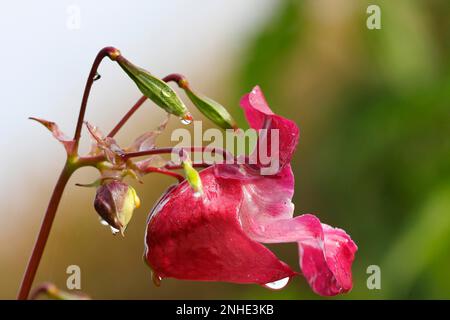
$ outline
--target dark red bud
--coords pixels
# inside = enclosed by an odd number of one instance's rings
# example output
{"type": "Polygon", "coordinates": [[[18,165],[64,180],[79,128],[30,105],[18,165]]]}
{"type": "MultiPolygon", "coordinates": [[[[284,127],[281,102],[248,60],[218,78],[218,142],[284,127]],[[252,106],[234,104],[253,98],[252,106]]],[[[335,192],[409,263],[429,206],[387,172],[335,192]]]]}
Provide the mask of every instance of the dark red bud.
{"type": "Polygon", "coordinates": [[[140,207],[140,201],[134,189],[134,188],[123,182],[118,180],[111,180],[104,182],[97,190],[94,205],[95,209],[102,219],[108,223],[113,229],[119,231],[119,229],[123,235],[125,229],[132,217],[134,209],[140,207]]]}

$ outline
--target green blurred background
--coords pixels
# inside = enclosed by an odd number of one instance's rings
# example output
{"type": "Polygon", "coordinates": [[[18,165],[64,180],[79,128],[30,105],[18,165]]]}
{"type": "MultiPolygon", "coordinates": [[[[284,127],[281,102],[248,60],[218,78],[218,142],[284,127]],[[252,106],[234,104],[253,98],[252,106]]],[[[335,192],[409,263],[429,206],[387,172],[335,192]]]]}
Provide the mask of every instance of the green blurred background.
{"type": "MultiPolygon", "coordinates": [[[[221,79],[208,85],[208,74],[215,70],[213,65],[202,69],[192,85],[226,105],[241,124],[246,125],[238,104],[240,96],[258,83],[274,111],[297,122],[301,131],[300,143],[293,161],[296,185],[294,202],[297,214],[311,212],[327,223],[345,229],[359,246],[354,265],[354,288],[352,292],[334,299],[450,299],[450,128],[450,2],[446,0],[346,1],[283,0],[274,2],[266,16],[247,33],[221,79]],[[381,30],[366,29],[367,6],[375,3],[381,7],[381,30]],[[369,290],[366,284],[370,264],[381,267],[381,290],[369,290]]],[[[281,291],[272,291],[258,286],[166,280],[157,288],[152,285],[149,269],[142,263],[143,237],[146,213],[171,180],[155,175],[136,188],[145,202],[136,214],[125,238],[114,237],[98,224],[91,205],[93,190],[70,187],[61,207],[36,282],[49,280],[64,288],[67,276],[65,270],[67,265],[78,264],[82,271],[82,290],[95,298],[150,298],[317,299],[300,276],[281,291]]],[[[32,215],[24,225],[14,225],[14,235],[26,234],[25,240],[4,241],[5,252],[2,267],[0,297],[13,298],[53,182],[53,176],[46,181],[41,173],[34,192],[43,192],[38,207],[32,205],[33,195],[23,199],[32,215]]],[[[269,246],[289,264],[298,267],[296,245],[269,246]]],[[[144,129],[143,119],[155,115],[148,109],[120,136],[123,142],[144,129]]],[[[76,178],[85,181],[96,175],[88,171],[76,178]]],[[[48,154],[56,154],[63,159],[59,149],[49,148],[48,154]]],[[[140,64],[152,68],[152,62],[141,58],[140,64]]],[[[122,102],[117,108],[119,114],[125,111],[122,102]]],[[[53,171],[52,167],[41,167],[41,171],[53,171]]],[[[178,70],[166,68],[160,71],[167,73],[178,70]]],[[[162,137],[161,144],[168,143],[168,137],[162,137]]],[[[45,134],[36,128],[34,135],[45,134]]]]}

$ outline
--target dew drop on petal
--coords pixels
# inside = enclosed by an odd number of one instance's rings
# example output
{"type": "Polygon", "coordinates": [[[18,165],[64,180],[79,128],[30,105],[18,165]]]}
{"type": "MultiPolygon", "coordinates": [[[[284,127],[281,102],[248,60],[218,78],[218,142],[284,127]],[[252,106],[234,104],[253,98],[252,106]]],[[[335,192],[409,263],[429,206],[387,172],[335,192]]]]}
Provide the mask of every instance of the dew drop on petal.
{"type": "Polygon", "coordinates": [[[202,196],[202,192],[198,191],[196,192],[194,192],[193,197],[196,198],[200,198],[202,196]]]}
{"type": "Polygon", "coordinates": [[[270,289],[277,290],[283,289],[289,282],[290,281],[290,277],[286,277],[269,283],[266,283],[264,286],[270,289]]]}
{"type": "Polygon", "coordinates": [[[152,280],[155,286],[160,287],[162,278],[154,272],[152,272],[152,280]]]}
{"type": "Polygon", "coordinates": [[[115,235],[120,232],[120,230],[115,228],[111,226],[110,229],[111,227],[111,231],[113,235],[115,235]]]}

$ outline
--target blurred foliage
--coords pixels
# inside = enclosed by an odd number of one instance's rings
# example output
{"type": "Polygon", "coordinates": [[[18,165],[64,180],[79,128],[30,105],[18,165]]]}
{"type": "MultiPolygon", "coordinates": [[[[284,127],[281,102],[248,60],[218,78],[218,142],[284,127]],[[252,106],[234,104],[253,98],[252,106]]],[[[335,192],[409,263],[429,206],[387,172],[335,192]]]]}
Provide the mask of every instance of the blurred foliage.
{"type": "MultiPolygon", "coordinates": [[[[298,196],[302,197],[302,207],[317,208],[323,221],[346,229],[359,246],[354,267],[355,288],[346,298],[450,298],[450,279],[447,274],[450,267],[450,63],[450,2],[446,0],[422,1],[352,1],[343,19],[330,22],[328,13],[344,5],[344,1],[306,1],[286,0],[249,45],[236,88],[236,95],[249,90],[254,84],[260,84],[275,112],[292,115],[292,101],[298,101],[294,107],[303,118],[295,119],[300,126],[309,119],[305,108],[321,110],[322,124],[319,132],[303,133],[301,140],[309,140],[311,144],[300,145],[294,164],[296,176],[301,178],[300,193],[294,200],[299,208],[298,196]],[[331,73],[337,81],[330,81],[324,77],[319,82],[328,86],[315,86],[316,104],[308,103],[304,93],[287,93],[281,88],[290,87],[302,77],[313,78],[317,76],[290,72],[299,62],[306,47],[314,43],[308,32],[320,37],[320,30],[347,30],[341,26],[349,23],[356,32],[340,34],[356,45],[350,52],[353,58],[338,61],[340,71],[331,73]],[[378,4],[382,12],[382,30],[368,30],[365,26],[368,4],[378,4]],[[366,286],[366,268],[373,264],[381,266],[382,290],[368,290],[366,286]],[[319,99],[330,92],[333,99],[319,99]],[[307,200],[301,194],[304,190],[310,196],[307,200]],[[328,3],[318,8],[317,2],[328,3]]],[[[312,298],[303,282],[302,289],[293,284],[276,296],[256,291],[245,297],[282,298],[312,298]]],[[[347,53],[343,43],[329,47],[328,51],[347,53]]],[[[310,70],[323,69],[322,60],[316,58],[317,65],[310,66],[310,70]]]]}
{"type": "MultiPolygon", "coordinates": [[[[296,44],[296,40],[301,34],[302,28],[301,1],[287,1],[284,5],[267,24],[260,30],[256,39],[251,43],[247,53],[247,57],[242,57],[246,63],[242,65],[241,80],[241,84],[239,93],[250,91],[255,84],[257,83],[264,88],[277,88],[277,76],[284,68],[288,68],[286,57],[292,52],[296,44]]],[[[276,94],[275,89],[273,93],[276,94]]]]}

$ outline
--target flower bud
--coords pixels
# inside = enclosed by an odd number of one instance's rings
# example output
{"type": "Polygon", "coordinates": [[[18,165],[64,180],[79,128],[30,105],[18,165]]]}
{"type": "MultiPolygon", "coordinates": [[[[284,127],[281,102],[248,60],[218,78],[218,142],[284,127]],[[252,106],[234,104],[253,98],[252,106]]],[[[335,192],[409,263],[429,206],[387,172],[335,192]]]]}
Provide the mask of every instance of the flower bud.
{"type": "Polygon", "coordinates": [[[202,186],[202,182],[200,176],[198,172],[192,165],[191,159],[187,159],[182,162],[182,165],[185,173],[186,179],[196,195],[200,195],[203,193],[202,186]]]}
{"type": "Polygon", "coordinates": [[[189,98],[199,111],[214,123],[223,129],[236,129],[237,127],[236,122],[225,108],[217,102],[203,95],[197,94],[190,89],[185,80],[181,85],[189,98]]]}
{"type": "Polygon", "coordinates": [[[128,224],[132,217],[134,209],[140,207],[140,200],[137,195],[135,190],[127,184],[118,180],[111,180],[102,184],[97,190],[94,205],[97,212],[101,217],[105,221],[111,226],[112,230],[120,230],[123,235],[128,224]]]}
{"type": "Polygon", "coordinates": [[[144,95],[170,114],[177,116],[186,121],[190,121],[192,118],[189,112],[184,104],[173,89],[162,80],[152,75],[147,71],[136,66],[122,56],[121,55],[116,58],[116,60],[122,68],[135,83],[139,89],[144,95]]]}

